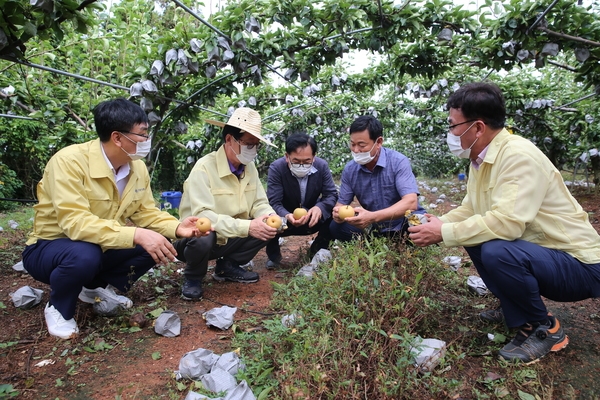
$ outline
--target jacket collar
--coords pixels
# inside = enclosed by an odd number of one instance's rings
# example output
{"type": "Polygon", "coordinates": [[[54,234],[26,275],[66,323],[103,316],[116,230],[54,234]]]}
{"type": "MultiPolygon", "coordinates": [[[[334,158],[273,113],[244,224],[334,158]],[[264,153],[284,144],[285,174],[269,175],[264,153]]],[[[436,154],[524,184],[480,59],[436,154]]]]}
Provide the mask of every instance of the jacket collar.
{"type": "Polygon", "coordinates": [[[487,151],[483,163],[487,163],[492,164],[494,163],[501,149],[503,144],[511,135],[504,127],[492,140],[488,146],[487,151]]]}

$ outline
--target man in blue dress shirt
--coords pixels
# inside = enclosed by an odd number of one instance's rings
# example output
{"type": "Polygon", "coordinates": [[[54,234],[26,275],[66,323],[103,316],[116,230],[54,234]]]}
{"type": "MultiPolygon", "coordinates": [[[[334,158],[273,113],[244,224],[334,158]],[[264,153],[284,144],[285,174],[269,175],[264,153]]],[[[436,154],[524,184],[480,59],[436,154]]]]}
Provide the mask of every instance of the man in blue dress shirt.
{"type": "Polygon", "coordinates": [[[354,237],[369,232],[376,236],[383,236],[399,239],[406,233],[408,224],[404,214],[408,211],[421,214],[426,211],[419,205],[417,184],[408,158],[399,152],[383,147],[383,128],[381,122],[372,116],[360,116],[350,125],[350,140],[349,145],[354,159],[347,163],[342,173],[338,202],[333,209],[333,220],[329,228],[334,239],[349,241],[354,237]],[[350,205],[356,198],[361,207],[355,207],[356,216],[342,220],[339,215],[340,206],[350,205]]]}

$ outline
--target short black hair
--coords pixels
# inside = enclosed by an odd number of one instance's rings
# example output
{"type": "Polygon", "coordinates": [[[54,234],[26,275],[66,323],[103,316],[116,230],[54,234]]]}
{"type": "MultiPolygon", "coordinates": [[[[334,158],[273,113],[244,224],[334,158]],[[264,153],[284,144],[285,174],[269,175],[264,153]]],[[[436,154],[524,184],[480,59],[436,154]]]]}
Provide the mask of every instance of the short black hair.
{"type": "Polygon", "coordinates": [[[458,90],[451,94],[447,101],[447,107],[460,110],[464,117],[468,120],[480,119],[493,128],[497,129],[505,127],[506,111],[504,97],[499,87],[493,83],[481,82],[476,82],[463,85],[458,90]]]}
{"type": "Polygon", "coordinates": [[[303,148],[307,146],[311,146],[313,156],[317,153],[318,147],[315,139],[304,132],[298,131],[299,132],[294,132],[286,139],[286,143],[285,150],[288,155],[292,152],[296,151],[300,148],[303,148]]]}
{"type": "Polygon", "coordinates": [[[123,98],[119,98],[111,100],[105,101],[98,104],[93,110],[94,122],[98,136],[102,142],[108,142],[113,131],[128,132],[136,125],[145,123],[148,124],[148,118],[146,112],[138,105],[130,101],[123,98]]]}
{"type": "Polygon", "coordinates": [[[368,129],[370,139],[374,141],[378,138],[382,136],[383,131],[383,127],[380,121],[376,118],[372,116],[368,115],[363,115],[354,120],[350,127],[349,133],[361,132],[368,129]]]}
{"type": "Polygon", "coordinates": [[[224,143],[228,134],[232,135],[235,140],[239,141],[243,135],[241,132],[241,129],[233,126],[227,125],[226,124],[223,128],[222,133],[222,138],[224,143]]]}

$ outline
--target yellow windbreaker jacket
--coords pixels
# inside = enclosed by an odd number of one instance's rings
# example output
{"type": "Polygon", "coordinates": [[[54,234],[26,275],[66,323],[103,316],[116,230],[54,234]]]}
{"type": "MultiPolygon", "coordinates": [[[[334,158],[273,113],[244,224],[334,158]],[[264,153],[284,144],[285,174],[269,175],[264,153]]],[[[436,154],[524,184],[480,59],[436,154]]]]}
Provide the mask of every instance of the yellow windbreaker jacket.
{"type": "Polygon", "coordinates": [[[587,214],[565,186],[561,174],[545,155],[531,141],[516,135],[512,135],[504,128],[490,143],[483,162],[478,170],[471,167],[467,187],[467,193],[460,206],[441,217],[443,243],[448,246],[473,246],[495,239],[511,240],[521,239],[549,248],[565,251],[582,262],[590,264],[600,262],[600,237],[590,223],[587,214]]]}
{"type": "Polygon", "coordinates": [[[67,147],[61,150],[52,157],[46,166],[43,177],[37,186],[38,204],[34,207],[35,211],[33,230],[26,245],[36,243],[38,239],[51,240],[61,238],[69,238],[76,241],[84,241],[100,245],[103,250],[135,247],[133,242],[135,226],[126,226],[127,218],[136,226],[153,230],[169,238],[176,239],[175,234],[179,221],[173,216],[157,208],[151,191],[149,174],[143,160],[131,161],[129,180],[121,199],[115,183],[114,176],[102,153],[100,139],[67,147]]]}

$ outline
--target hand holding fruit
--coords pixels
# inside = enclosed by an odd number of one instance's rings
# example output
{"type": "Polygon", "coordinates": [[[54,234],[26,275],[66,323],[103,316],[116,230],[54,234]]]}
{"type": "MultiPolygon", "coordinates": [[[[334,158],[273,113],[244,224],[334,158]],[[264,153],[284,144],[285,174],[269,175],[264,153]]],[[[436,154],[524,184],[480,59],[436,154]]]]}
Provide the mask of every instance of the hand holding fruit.
{"type": "MultiPolygon", "coordinates": [[[[279,231],[275,228],[267,224],[267,221],[270,216],[268,215],[262,215],[251,220],[248,235],[264,241],[269,240],[275,237],[279,231]]],[[[277,217],[281,223],[280,227],[283,226],[283,222],[280,217],[277,217]]],[[[276,218],[273,218],[271,223],[277,224],[276,218]]]]}
{"type": "Polygon", "coordinates": [[[299,207],[298,207],[291,213],[286,215],[287,222],[296,227],[302,226],[302,225],[306,224],[309,219],[310,218],[309,213],[305,208],[299,207]]]}
{"type": "Polygon", "coordinates": [[[211,222],[208,218],[204,217],[200,217],[196,222],[196,226],[200,233],[205,233],[211,230],[211,222]]]}
{"type": "Polygon", "coordinates": [[[335,207],[334,206],[332,214],[333,218],[337,223],[349,222],[351,221],[346,221],[347,218],[353,218],[355,215],[355,211],[353,207],[349,205],[340,205],[335,207]]]}

